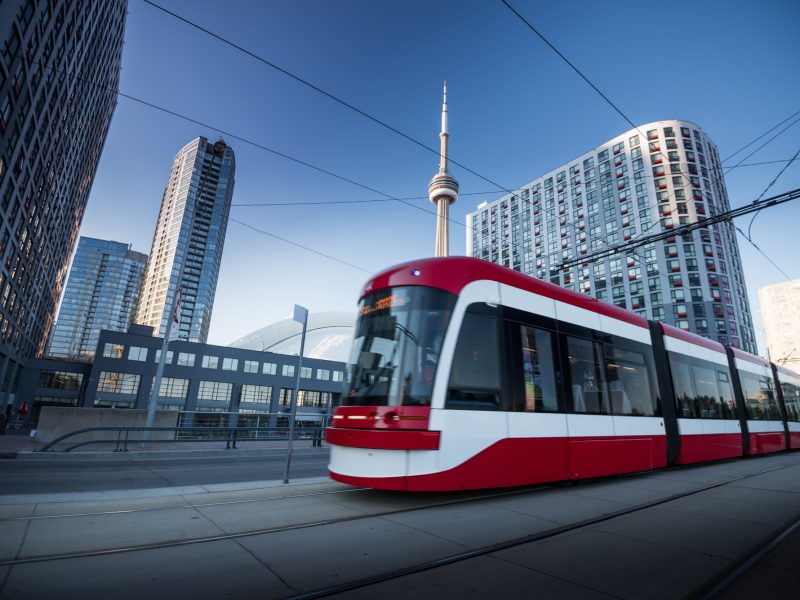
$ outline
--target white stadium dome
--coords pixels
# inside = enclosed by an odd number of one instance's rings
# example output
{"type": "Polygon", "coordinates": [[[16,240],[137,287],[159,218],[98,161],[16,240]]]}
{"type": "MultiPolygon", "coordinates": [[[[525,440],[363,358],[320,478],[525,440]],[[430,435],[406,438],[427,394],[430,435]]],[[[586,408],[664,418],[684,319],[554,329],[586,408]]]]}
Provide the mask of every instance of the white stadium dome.
{"type": "MultiPolygon", "coordinates": [[[[309,313],[304,353],[305,357],[344,362],[348,361],[352,343],[356,314],[344,312],[321,312],[319,313],[309,313]]],[[[289,355],[299,355],[302,330],[301,325],[289,318],[259,329],[229,344],[230,347],[272,352],[289,355]]]]}

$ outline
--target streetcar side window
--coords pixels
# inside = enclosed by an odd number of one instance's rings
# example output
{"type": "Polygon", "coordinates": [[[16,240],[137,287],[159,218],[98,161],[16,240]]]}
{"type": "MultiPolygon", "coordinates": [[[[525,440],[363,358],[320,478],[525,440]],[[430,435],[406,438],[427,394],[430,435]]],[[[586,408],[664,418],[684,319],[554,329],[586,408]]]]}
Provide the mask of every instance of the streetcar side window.
{"type": "Polygon", "coordinates": [[[655,376],[653,368],[652,353],[650,349],[635,349],[614,341],[616,343],[604,345],[605,355],[606,377],[608,384],[611,413],[621,415],[652,416],[656,413],[657,405],[657,400],[654,388],[655,376]]]}
{"type": "Polygon", "coordinates": [[[692,365],[692,369],[697,393],[696,400],[698,404],[699,414],[700,418],[721,418],[720,394],[718,389],[717,380],[717,375],[714,370],[705,366],[696,365],[692,365]]]}
{"type": "Polygon", "coordinates": [[[553,334],[547,330],[520,325],[522,360],[522,369],[524,381],[525,411],[530,412],[558,412],[558,401],[556,389],[554,356],[553,351],[553,334]]]}
{"type": "Polygon", "coordinates": [[[739,374],[747,417],[752,420],[781,420],[780,412],[773,389],[772,377],[759,376],[739,370],[739,374]]]}
{"type": "Polygon", "coordinates": [[[672,373],[673,385],[677,403],[678,418],[691,418],[699,416],[697,413],[695,399],[696,395],[691,373],[691,368],[689,362],[685,357],[670,353],[669,359],[672,373]]]}
{"type": "Polygon", "coordinates": [[[716,372],[720,396],[720,412],[721,418],[728,419],[738,419],[736,412],[734,394],[728,371],[716,366],[716,372]]]}
{"type": "Polygon", "coordinates": [[[800,422],[800,387],[797,385],[782,382],[781,385],[788,421],[800,422]]]}
{"type": "Polygon", "coordinates": [[[573,403],[573,410],[578,413],[609,413],[605,373],[602,357],[602,349],[600,344],[587,339],[570,336],[566,336],[569,359],[570,385],[573,403]]]}
{"type": "Polygon", "coordinates": [[[677,404],[678,418],[736,419],[735,404],[732,388],[727,370],[717,364],[707,361],[693,358],[673,352],[669,352],[669,361],[677,404]]]}
{"type": "Polygon", "coordinates": [[[454,356],[450,377],[446,408],[484,410],[496,410],[500,408],[501,372],[500,367],[499,321],[497,316],[467,312],[464,317],[454,356]]]}

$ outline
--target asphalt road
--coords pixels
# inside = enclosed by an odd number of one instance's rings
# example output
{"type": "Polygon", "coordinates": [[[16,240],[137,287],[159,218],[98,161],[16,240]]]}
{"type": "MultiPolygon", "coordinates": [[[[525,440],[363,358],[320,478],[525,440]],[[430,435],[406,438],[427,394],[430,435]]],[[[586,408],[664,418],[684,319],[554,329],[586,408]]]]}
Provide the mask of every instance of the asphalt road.
{"type": "MultiPolygon", "coordinates": [[[[0,495],[6,495],[139,489],[283,479],[286,462],[286,451],[275,451],[260,456],[187,458],[138,459],[132,460],[34,460],[14,459],[0,460],[0,495]]],[[[322,477],[327,474],[329,449],[296,449],[293,454],[290,478],[322,477]]]]}

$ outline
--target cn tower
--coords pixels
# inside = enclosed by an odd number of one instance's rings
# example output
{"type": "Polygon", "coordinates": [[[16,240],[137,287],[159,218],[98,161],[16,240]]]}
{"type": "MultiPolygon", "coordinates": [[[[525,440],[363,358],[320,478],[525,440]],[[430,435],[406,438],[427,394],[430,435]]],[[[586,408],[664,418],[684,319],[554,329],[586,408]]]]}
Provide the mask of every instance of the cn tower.
{"type": "Polygon", "coordinates": [[[447,122],[446,82],[445,80],[441,122],[440,145],[440,163],[438,172],[432,179],[428,187],[430,200],[437,208],[437,219],[435,257],[449,256],[449,236],[448,232],[449,212],[449,206],[456,201],[459,189],[458,181],[448,172],[447,159],[448,139],[447,122]]]}

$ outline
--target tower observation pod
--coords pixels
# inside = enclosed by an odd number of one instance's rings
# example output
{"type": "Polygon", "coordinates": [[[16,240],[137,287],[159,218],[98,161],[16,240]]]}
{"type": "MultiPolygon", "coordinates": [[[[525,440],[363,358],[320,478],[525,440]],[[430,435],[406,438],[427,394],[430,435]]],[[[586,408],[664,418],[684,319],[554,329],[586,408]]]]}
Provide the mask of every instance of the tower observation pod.
{"type": "Polygon", "coordinates": [[[438,172],[432,179],[428,187],[430,200],[437,208],[437,219],[435,257],[444,257],[449,255],[449,235],[448,231],[449,213],[449,206],[456,201],[459,189],[458,181],[448,172],[447,161],[448,139],[447,120],[446,82],[445,80],[443,99],[440,140],[440,163],[438,172]]]}

